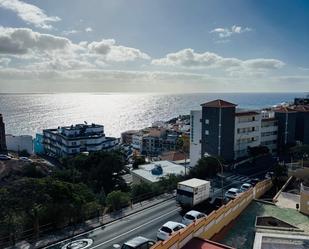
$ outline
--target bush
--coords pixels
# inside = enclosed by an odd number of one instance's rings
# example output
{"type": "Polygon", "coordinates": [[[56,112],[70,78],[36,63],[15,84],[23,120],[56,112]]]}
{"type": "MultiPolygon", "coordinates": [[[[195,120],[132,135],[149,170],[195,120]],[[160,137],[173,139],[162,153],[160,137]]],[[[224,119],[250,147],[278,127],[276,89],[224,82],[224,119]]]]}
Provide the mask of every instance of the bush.
{"type": "Polygon", "coordinates": [[[18,156],[21,157],[28,157],[31,155],[26,151],[28,150],[22,150],[18,152],[18,156]]]}
{"type": "Polygon", "coordinates": [[[129,204],[129,202],[130,198],[129,198],[128,194],[120,191],[112,191],[107,195],[106,200],[107,205],[113,210],[118,210],[125,206],[129,204]]]}

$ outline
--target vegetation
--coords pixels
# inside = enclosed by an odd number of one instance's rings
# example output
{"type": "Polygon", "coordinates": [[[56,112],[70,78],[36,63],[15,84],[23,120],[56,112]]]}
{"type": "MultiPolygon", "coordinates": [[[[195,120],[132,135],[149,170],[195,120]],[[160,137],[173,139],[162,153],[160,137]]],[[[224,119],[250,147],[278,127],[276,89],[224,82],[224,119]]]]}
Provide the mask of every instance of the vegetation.
{"type": "Polygon", "coordinates": [[[107,195],[106,200],[107,205],[113,210],[118,210],[128,205],[130,199],[128,194],[120,191],[113,191],[107,195]]]}
{"type": "Polygon", "coordinates": [[[200,159],[199,160],[196,166],[190,170],[189,175],[192,179],[192,177],[204,179],[210,177],[214,177],[217,173],[221,171],[221,166],[220,168],[219,160],[222,164],[222,160],[217,158],[208,156],[209,157],[203,157],[200,159]]]}
{"type": "Polygon", "coordinates": [[[295,159],[299,159],[308,158],[309,156],[309,145],[305,144],[303,145],[297,145],[293,147],[291,147],[289,151],[293,158],[295,159]]]}
{"type": "Polygon", "coordinates": [[[22,150],[18,152],[18,156],[21,157],[29,157],[30,155],[27,150],[22,150]]]}
{"type": "Polygon", "coordinates": [[[133,160],[134,160],[133,164],[132,165],[133,169],[138,169],[140,164],[141,165],[142,165],[146,163],[145,158],[144,156],[135,156],[133,160]]]}
{"type": "Polygon", "coordinates": [[[273,172],[273,174],[272,178],[273,184],[277,191],[283,186],[286,181],[288,175],[288,171],[286,166],[282,164],[276,164],[274,167],[273,172]]]}

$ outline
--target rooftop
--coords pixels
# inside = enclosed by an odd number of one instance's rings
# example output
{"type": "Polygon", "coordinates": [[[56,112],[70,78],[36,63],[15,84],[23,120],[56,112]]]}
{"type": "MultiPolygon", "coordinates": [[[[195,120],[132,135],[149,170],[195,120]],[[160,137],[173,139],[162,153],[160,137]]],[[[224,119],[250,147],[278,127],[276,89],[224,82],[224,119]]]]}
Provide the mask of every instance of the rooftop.
{"type": "Polygon", "coordinates": [[[135,174],[141,177],[150,182],[158,182],[161,178],[166,176],[170,174],[180,175],[184,175],[185,171],[185,167],[168,161],[158,161],[148,164],[140,165],[138,169],[132,171],[132,174],[135,174]],[[160,165],[162,169],[162,174],[157,175],[152,173],[152,170],[158,165],[160,165]]]}
{"type": "Polygon", "coordinates": [[[190,179],[185,181],[179,182],[183,185],[189,186],[192,187],[199,187],[201,185],[205,184],[207,181],[195,178],[190,179]]]}
{"type": "Polygon", "coordinates": [[[293,113],[297,112],[297,111],[289,107],[285,106],[281,106],[278,108],[274,109],[275,112],[282,113],[293,113]]]}
{"type": "Polygon", "coordinates": [[[235,115],[236,116],[251,116],[260,114],[260,113],[256,111],[244,110],[242,109],[238,110],[237,108],[235,115]]]}
{"type": "Polygon", "coordinates": [[[253,201],[241,214],[237,219],[220,232],[220,234],[215,237],[214,240],[227,245],[236,247],[239,249],[245,249],[252,248],[253,246],[255,235],[255,224],[257,216],[271,216],[281,220],[299,228],[300,229],[304,230],[305,233],[309,233],[309,217],[300,213],[296,209],[286,208],[281,208],[274,205],[266,204],[257,201],[253,201]]]}
{"type": "Polygon", "coordinates": [[[197,238],[199,237],[195,237],[189,241],[183,248],[184,249],[235,249],[233,248],[228,246],[215,242],[205,239],[197,238]]]}
{"type": "Polygon", "coordinates": [[[218,100],[211,101],[200,105],[203,107],[208,107],[225,108],[236,107],[237,105],[220,99],[216,99],[218,100]]]}

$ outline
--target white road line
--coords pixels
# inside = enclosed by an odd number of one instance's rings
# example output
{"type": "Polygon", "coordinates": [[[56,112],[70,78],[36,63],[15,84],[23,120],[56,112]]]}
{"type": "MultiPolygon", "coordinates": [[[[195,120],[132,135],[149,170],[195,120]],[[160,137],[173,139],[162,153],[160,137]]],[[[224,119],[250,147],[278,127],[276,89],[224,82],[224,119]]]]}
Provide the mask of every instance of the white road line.
{"type": "MultiPolygon", "coordinates": [[[[100,226],[91,230],[81,233],[67,239],[65,239],[61,241],[55,243],[47,246],[42,248],[46,249],[60,244],[61,244],[68,241],[72,241],[72,239],[77,238],[82,236],[93,232],[98,230],[102,229],[103,225],[105,227],[113,225],[115,223],[122,221],[122,219],[117,219],[107,224],[103,224],[100,226]]],[[[141,210],[135,213],[130,215],[129,217],[133,217],[142,213],[143,210],[141,210]]],[[[166,201],[158,204],[157,206],[162,205],[168,203],[168,201],[166,201]]],[[[150,210],[152,208],[146,208],[146,210],[150,210]]],[[[125,218],[126,218],[126,216],[122,217],[125,218]]]]}
{"type": "Polygon", "coordinates": [[[111,239],[101,243],[90,248],[93,249],[108,243],[123,236],[128,234],[136,230],[140,229],[140,228],[149,224],[155,221],[156,220],[161,219],[161,218],[170,214],[176,211],[178,211],[182,208],[176,208],[178,209],[169,212],[156,218],[141,225],[132,229],[132,230],[126,232],[115,237],[111,239]]]}

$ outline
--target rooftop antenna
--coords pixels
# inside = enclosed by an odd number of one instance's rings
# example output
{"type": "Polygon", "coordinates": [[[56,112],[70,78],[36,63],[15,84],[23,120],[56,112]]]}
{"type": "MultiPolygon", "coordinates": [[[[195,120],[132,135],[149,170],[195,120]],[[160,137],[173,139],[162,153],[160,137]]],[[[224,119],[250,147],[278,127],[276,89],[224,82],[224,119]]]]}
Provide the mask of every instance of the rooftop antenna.
{"type": "Polygon", "coordinates": [[[85,125],[87,125],[87,123],[88,122],[84,121],[85,125]]]}

